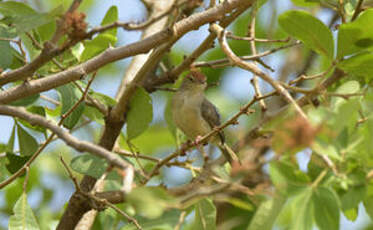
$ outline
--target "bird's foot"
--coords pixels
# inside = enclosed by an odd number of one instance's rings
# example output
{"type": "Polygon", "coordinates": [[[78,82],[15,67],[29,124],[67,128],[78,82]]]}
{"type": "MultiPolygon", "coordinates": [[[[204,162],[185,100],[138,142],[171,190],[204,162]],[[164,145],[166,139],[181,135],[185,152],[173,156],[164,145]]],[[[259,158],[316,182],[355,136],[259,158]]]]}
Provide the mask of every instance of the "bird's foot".
{"type": "Polygon", "coordinates": [[[201,144],[203,138],[201,137],[203,136],[198,135],[192,143],[194,146],[197,146],[201,144]]]}
{"type": "Polygon", "coordinates": [[[181,156],[185,156],[188,148],[193,145],[192,141],[189,140],[185,143],[181,144],[180,149],[180,154],[181,156]]]}

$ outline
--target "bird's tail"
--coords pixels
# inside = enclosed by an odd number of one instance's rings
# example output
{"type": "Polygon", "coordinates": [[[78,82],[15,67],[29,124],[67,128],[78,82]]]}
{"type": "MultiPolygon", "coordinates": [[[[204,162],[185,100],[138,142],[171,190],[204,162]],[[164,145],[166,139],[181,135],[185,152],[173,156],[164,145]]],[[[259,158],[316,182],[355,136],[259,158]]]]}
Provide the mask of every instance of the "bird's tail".
{"type": "Polygon", "coordinates": [[[225,143],[220,143],[218,146],[224,156],[229,162],[231,165],[234,162],[239,162],[240,164],[240,160],[239,159],[233,150],[225,143]]]}

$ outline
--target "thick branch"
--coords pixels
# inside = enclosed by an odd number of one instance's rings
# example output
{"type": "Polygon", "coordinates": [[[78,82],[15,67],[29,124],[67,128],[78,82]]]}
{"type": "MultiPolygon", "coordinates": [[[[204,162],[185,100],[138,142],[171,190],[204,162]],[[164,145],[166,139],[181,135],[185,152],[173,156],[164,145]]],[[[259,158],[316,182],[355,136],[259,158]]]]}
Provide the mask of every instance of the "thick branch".
{"type": "Polygon", "coordinates": [[[86,141],[82,141],[65,131],[60,127],[55,124],[51,121],[41,116],[33,114],[28,112],[24,109],[11,106],[0,105],[0,114],[19,118],[25,120],[31,124],[36,125],[47,128],[57,135],[61,139],[68,145],[80,152],[89,152],[97,156],[104,158],[109,162],[114,165],[121,168],[125,169],[128,164],[118,156],[103,148],[99,146],[86,141]]]}

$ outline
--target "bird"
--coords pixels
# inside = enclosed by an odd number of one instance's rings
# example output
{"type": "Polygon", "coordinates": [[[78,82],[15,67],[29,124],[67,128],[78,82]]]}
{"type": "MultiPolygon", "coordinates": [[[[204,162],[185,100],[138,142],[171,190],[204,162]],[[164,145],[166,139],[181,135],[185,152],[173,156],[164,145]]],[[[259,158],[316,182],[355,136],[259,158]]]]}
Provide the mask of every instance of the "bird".
{"type": "MultiPolygon", "coordinates": [[[[205,96],[204,92],[207,86],[206,77],[204,74],[198,71],[191,71],[183,80],[179,88],[178,88],[173,96],[171,104],[172,117],[176,127],[182,131],[187,137],[198,142],[204,134],[205,135],[221,124],[220,115],[217,109],[205,96]]],[[[210,137],[207,141],[216,145],[221,151],[224,156],[229,162],[231,164],[234,162],[240,162],[234,151],[226,144],[223,131],[221,130],[214,136],[210,137]]]]}

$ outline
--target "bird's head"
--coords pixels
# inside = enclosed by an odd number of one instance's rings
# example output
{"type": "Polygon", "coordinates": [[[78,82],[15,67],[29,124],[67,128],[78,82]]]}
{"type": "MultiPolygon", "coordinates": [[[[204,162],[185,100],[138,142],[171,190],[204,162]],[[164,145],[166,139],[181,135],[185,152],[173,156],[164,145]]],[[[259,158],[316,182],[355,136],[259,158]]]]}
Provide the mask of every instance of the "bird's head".
{"type": "Polygon", "coordinates": [[[199,90],[204,91],[207,86],[206,77],[203,73],[196,71],[191,71],[184,79],[180,87],[181,89],[186,90],[199,90]]]}

